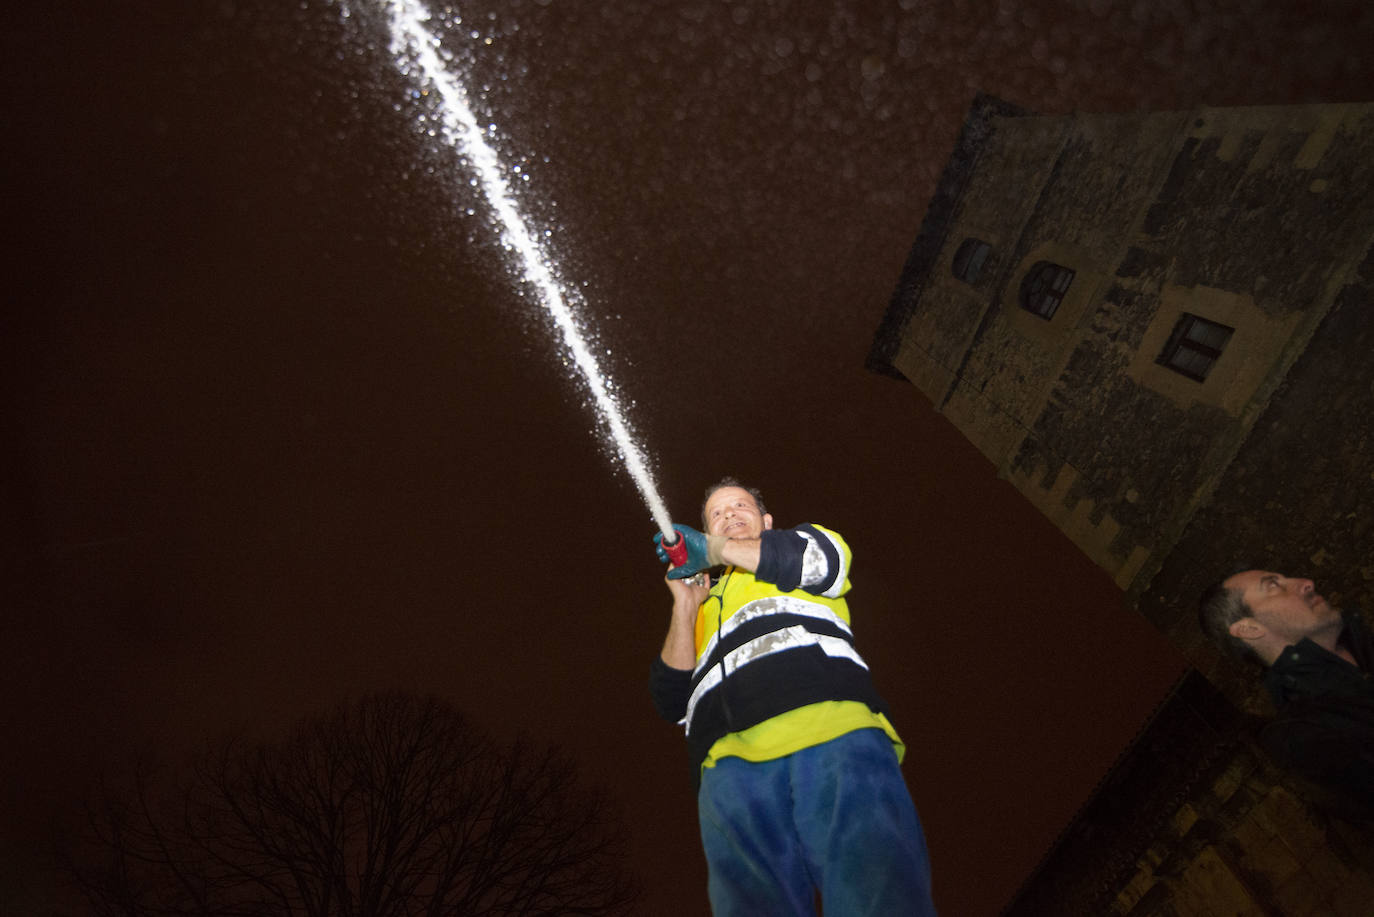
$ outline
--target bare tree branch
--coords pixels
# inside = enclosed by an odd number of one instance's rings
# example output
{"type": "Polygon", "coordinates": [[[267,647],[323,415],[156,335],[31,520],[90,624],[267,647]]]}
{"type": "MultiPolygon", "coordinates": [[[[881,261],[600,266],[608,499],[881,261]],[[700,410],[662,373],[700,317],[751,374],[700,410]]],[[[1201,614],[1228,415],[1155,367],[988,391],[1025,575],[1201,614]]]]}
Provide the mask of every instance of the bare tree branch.
{"type": "Polygon", "coordinates": [[[69,849],[64,862],[72,883],[99,917],[146,917],[191,914],[207,917],[409,917],[421,915],[613,915],[627,912],[637,891],[624,872],[619,818],[603,795],[579,785],[571,761],[556,751],[536,749],[523,739],[503,747],[473,728],[460,714],[437,699],[389,694],[372,696],[302,722],[281,743],[253,746],[230,740],[197,759],[180,785],[158,788],[142,772],[125,793],[105,792],[89,809],[83,842],[69,849]]]}

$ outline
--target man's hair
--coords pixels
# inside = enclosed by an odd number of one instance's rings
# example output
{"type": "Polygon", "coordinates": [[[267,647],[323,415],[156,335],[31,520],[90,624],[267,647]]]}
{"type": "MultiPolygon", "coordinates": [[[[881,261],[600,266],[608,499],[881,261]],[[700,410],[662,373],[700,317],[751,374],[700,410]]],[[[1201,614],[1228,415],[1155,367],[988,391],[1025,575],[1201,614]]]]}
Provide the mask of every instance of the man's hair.
{"type": "Polygon", "coordinates": [[[713,494],[720,489],[731,487],[743,489],[753,498],[761,515],[768,514],[765,504],[759,489],[745,485],[735,478],[727,475],[707,488],[702,502],[701,513],[703,528],[708,525],[706,518],[706,506],[713,494]]]}
{"type": "Polygon", "coordinates": [[[1249,566],[1238,566],[1231,574],[1209,586],[1202,594],[1199,604],[1199,624],[1204,634],[1225,654],[1234,659],[1259,663],[1263,662],[1248,643],[1230,633],[1231,625],[1243,618],[1251,615],[1251,611],[1245,602],[1243,593],[1239,590],[1226,587],[1225,581],[1237,573],[1256,568],[1249,566]]]}

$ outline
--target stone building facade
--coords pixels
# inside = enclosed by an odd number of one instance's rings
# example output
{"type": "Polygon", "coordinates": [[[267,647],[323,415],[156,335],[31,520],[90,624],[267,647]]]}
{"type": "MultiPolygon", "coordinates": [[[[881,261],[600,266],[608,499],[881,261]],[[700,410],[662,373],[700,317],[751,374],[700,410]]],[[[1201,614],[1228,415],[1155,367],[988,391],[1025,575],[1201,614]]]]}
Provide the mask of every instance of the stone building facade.
{"type": "Polygon", "coordinates": [[[1148,585],[1328,313],[1367,284],[1360,274],[1374,230],[1374,105],[1340,105],[1053,117],[1021,116],[1004,104],[982,96],[972,111],[870,357],[869,367],[909,378],[1026,495],[1134,598],[1148,585]]]}
{"type": "MultiPolygon", "coordinates": [[[[1374,138],[1374,104],[1345,104],[1043,117],[983,95],[971,108],[869,355],[869,369],[911,381],[1039,509],[1115,579],[1125,598],[1182,650],[1216,698],[1205,705],[1230,731],[1207,748],[1210,771],[1178,784],[1166,800],[1107,780],[1090,806],[1156,829],[1148,838],[1136,830],[1112,869],[1088,855],[1113,833],[1086,810],[1064,837],[1095,836],[1093,845],[1061,841],[1018,901],[1053,892],[1053,875],[1090,875],[1103,884],[1094,909],[1040,913],[1207,914],[1195,882],[1246,888],[1253,904],[1215,913],[1298,914],[1296,883],[1342,880],[1352,890],[1373,873],[1358,855],[1330,866],[1328,833],[1300,827],[1325,822],[1304,788],[1287,783],[1248,738],[1247,724],[1269,712],[1256,672],[1219,656],[1196,627],[1196,600],[1204,587],[1242,563],[1315,578],[1332,603],[1374,610],[1374,138]],[[1254,853],[1265,832],[1301,838],[1295,860],[1314,864],[1310,875],[1254,853]]],[[[1200,752],[1184,740],[1197,719],[1163,710],[1113,773],[1151,769],[1155,780],[1176,778],[1200,752]]],[[[1173,697],[1199,698],[1204,689],[1181,682],[1173,697]]],[[[1344,847],[1361,851],[1369,836],[1358,828],[1344,847]]],[[[1345,913],[1325,889],[1328,913],[1345,913]]]]}

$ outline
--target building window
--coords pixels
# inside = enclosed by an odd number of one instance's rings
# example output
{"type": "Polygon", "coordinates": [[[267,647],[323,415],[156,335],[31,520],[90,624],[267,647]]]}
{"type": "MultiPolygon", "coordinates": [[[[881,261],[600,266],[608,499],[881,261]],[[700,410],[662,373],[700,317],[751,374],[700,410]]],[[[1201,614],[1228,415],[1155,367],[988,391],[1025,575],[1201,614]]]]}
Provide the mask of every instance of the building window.
{"type": "Polygon", "coordinates": [[[1024,277],[1020,289],[1020,303],[1023,308],[1047,320],[1051,319],[1060,305],[1074,278],[1075,272],[1068,268],[1046,261],[1040,261],[1035,264],[1024,277]]]}
{"type": "Polygon", "coordinates": [[[1234,329],[1184,312],[1176,324],[1162,352],[1156,362],[1199,382],[1204,381],[1232,335],[1234,329]]]}
{"type": "Polygon", "coordinates": [[[991,251],[991,247],[988,243],[969,237],[962,242],[953,259],[952,270],[955,277],[970,284],[976,283],[991,251]]]}

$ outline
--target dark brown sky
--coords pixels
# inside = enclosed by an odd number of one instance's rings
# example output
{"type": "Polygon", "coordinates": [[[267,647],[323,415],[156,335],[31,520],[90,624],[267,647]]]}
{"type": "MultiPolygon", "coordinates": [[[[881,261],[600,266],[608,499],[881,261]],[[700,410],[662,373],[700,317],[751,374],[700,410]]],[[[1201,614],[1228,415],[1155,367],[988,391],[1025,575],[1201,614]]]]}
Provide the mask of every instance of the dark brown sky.
{"type": "MultiPolygon", "coordinates": [[[[93,777],[151,751],[168,759],[231,728],[268,736],[302,714],[372,689],[438,693],[502,735],[522,731],[573,750],[587,779],[615,789],[626,807],[649,914],[704,914],[704,878],[679,731],[653,717],[644,681],[668,618],[647,509],[608,451],[542,319],[511,278],[462,165],[420,135],[373,3],[251,1],[59,3],[7,14],[2,66],[10,103],[5,197],[13,245],[3,342],[6,527],[2,761],[5,896],[30,890],[27,854],[93,777]]],[[[760,483],[780,524],[822,521],[852,543],[855,631],[910,749],[905,770],[930,838],[938,903],[947,915],[995,915],[1180,671],[1181,660],[1121,604],[1112,584],[1030,509],[911,387],[864,373],[863,359],[973,92],[982,89],[1042,113],[1368,100],[1374,23],[1364,3],[1302,4],[1304,12],[1252,3],[589,3],[492,0],[456,6],[464,21],[451,37],[505,155],[531,174],[525,202],[586,307],[675,517],[692,519],[702,485],[727,471],[760,483]]]]}

